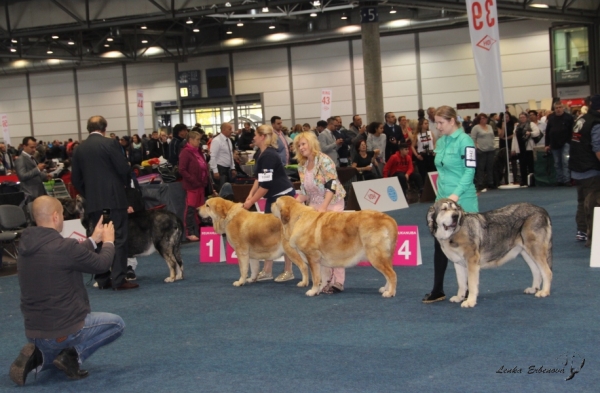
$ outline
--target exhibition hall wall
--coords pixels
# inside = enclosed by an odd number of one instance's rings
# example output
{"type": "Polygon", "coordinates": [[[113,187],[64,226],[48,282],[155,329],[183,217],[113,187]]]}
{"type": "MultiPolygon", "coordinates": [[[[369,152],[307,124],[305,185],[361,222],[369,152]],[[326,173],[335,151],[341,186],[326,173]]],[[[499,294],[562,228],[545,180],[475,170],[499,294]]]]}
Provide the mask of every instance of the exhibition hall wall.
{"type": "MultiPolygon", "coordinates": [[[[94,114],[107,117],[110,132],[125,135],[129,126],[131,133],[137,133],[137,89],[144,90],[145,132],[153,131],[152,102],[177,100],[176,71],[202,70],[202,97],[207,97],[205,69],[233,66],[233,93],[237,95],[262,93],[264,114],[267,119],[274,115],[281,116],[286,126],[307,122],[314,126],[320,116],[321,88],[331,88],[333,97],[332,114],[341,115],[346,126],[354,113],[362,114],[364,122],[377,119],[365,119],[365,96],[361,39],[236,52],[230,57],[229,53],[191,58],[185,63],[142,63],[33,73],[29,75],[29,92],[27,88],[27,76],[18,74],[0,77],[0,114],[7,114],[10,133],[13,145],[24,136],[33,134],[41,140],[77,138],[80,130],[84,139],[87,135],[86,120],[94,114]]],[[[403,34],[381,37],[381,45],[384,109],[414,119],[418,108],[479,101],[479,89],[471,50],[468,27],[427,32],[403,34]]],[[[538,101],[552,96],[551,85],[549,22],[528,20],[500,24],[502,62],[505,102],[525,106],[530,99],[538,101]]],[[[462,114],[470,114],[477,110],[469,110],[462,114]]]]}

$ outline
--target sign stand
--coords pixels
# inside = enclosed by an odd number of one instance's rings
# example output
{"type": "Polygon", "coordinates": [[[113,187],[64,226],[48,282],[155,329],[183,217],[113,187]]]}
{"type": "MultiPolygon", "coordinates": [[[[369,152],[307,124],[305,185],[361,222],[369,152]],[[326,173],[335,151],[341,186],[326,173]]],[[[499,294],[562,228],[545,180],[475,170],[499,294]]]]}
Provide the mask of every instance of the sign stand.
{"type": "Polygon", "coordinates": [[[438,171],[434,172],[430,172],[428,173],[420,200],[421,203],[426,202],[434,202],[437,196],[437,185],[438,171]]]}

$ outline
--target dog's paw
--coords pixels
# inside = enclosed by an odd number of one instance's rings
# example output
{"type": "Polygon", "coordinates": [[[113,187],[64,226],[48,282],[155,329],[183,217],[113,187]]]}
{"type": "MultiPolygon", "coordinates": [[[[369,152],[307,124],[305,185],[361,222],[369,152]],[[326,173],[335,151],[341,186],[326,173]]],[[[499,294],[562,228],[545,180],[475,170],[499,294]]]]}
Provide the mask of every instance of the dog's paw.
{"type": "Polygon", "coordinates": [[[238,286],[243,286],[245,282],[241,280],[240,280],[233,282],[233,286],[240,287],[238,286]]]}
{"type": "Polygon", "coordinates": [[[296,285],[299,287],[307,287],[309,283],[308,284],[308,280],[306,281],[301,281],[296,285]]]}
{"type": "Polygon", "coordinates": [[[175,281],[175,279],[171,277],[168,277],[164,279],[164,282],[167,283],[171,283],[175,281]]]}
{"type": "Polygon", "coordinates": [[[250,277],[246,279],[246,283],[253,283],[257,282],[257,277],[252,278],[250,277]]]}
{"type": "Polygon", "coordinates": [[[464,308],[471,308],[475,306],[476,304],[476,300],[471,300],[467,299],[461,303],[461,307],[464,308]]]}
{"type": "Polygon", "coordinates": [[[460,296],[456,295],[458,296],[454,296],[449,299],[450,302],[457,303],[462,302],[464,299],[464,297],[460,296]]]}
{"type": "Polygon", "coordinates": [[[546,297],[550,295],[550,292],[548,291],[541,290],[537,292],[536,291],[535,296],[539,298],[546,297]]]}
{"type": "MultiPolygon", "coordinates": [[[[382,292],[382,297],[386,298],[390,298],[395,296],[395,293],[391,293],[393,292],[389,290],[385,290],[387,291],[382,292]]],[[[380,290],[381,292],[381,289],[380,290]]]]}
{"type": "Polygon", "coordinates": [[[180,275],[175,277],[175,281],[182,280],[183,280],[184,276],[183,278],[183,275],[180,275]]]}
{"type": "Polygon", "coordinates": [[[536,294],[534,293],[538,292],[538,288],[530,287],[529,287],[524,290],[525,295],[526,294],[536,294]]]}
{"type": "Polygon", "coordinates": [[[318,290],[314,289],[311,289],[306,292],[306,296],[313,296],[318,295],[318,290]]]}
{"type": "Polygon", "coordinates": [[[385,286],[380,288],[379,289],[379,293],[383,293],[382,294],[386,291],[386,287],[385,286]]]}

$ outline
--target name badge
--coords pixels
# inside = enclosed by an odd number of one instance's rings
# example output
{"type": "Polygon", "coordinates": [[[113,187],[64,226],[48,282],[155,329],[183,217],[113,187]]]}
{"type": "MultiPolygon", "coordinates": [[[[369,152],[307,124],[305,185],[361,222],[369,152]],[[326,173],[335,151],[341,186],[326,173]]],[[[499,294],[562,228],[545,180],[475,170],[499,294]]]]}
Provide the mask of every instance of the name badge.
{"type": "Polygon", "coordinates": [[[348,163],[348,159],[346,158],[340,158],[340,163],[348,163]]]}
{"type": "Polygon", "coordinates": [[[259,173],[258,176],[258,181],[261,182],[265,182],[272,181],[273,179],[273,173],[271,172],[267,173],[259,173]]]}
{"type": "Polygon", "coordinates": [[[469,168],[476,168],[476,149],[473,147],[466,147],[465,150],[465,166],[469,168]]]}

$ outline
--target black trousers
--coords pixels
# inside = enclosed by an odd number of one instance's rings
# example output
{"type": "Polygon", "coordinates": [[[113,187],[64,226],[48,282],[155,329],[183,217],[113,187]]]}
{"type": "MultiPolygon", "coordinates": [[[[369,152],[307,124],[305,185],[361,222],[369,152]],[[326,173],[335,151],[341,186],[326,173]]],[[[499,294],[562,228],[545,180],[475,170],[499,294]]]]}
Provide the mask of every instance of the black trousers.
{"type": "MultiPolygon", "coordinates": [[[[419,193],[423,188],[423,181],[419,173],[413,172],[409,177],[410,182],[414,184],[419,193]]],[[[403,172],[395,172],[394,176],[398,177],[401,187],[403,190],[404,194],[406,194],[408,187],[408,183],[406,178],[406,174],[403,172]]]]}
{"type": "MultiPolygon", "coordinates": [[[[115,229],[115,254],[111,270],[107,272],[95,275],[95,279],[100,287],[105,287],[112,279],[112,285],[114,289],[124,283],[127,267],[127,246],[128,224],[128,215],[126,209],[111,209],[110,217],[115,229]]],[[[90,227],[93,231],[98,222],[102,217],[102,211],[97,211],[89,214],[90,227]]]]}
{"type": "Polygon", "coordinates": [[[530,173],[534,173],[534,158],[533,151],[520,152],[519,156],[520,174],[521,172],[520,186],[527,185],[528,180],[528,176],[530,173]]]}
{"type": "Polygon", "coordinates": [[[232,183],[231,174],[231,168],[218,165],[217,166],[218,171],[219,175],[219,179],[218,190],[219,192],[220,190],[223,185],[223,184],[227,182],[232,183]]]}
{"type": "Polygon", "coordinates": [[[448,259],[442,250],[440,244],[437,239],[434,239],[435,244],[434,247],[434,285],[431,294],[443,294],[444,292],[443,286],[445,274],[447,267],[448,263],[448,259]]]}

